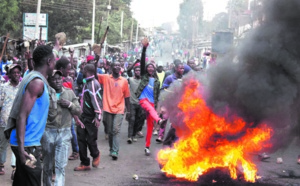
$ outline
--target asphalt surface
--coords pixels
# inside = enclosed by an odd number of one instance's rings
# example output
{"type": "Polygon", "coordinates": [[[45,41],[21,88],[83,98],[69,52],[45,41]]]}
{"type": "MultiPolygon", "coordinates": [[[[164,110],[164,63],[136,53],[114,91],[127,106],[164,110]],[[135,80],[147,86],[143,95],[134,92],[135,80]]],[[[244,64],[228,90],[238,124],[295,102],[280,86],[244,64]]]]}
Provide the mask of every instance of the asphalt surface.
{"type": "MultiPolygon", "coordinates": [[[[115,185],[172,185],[230,185],[273,185],[296,186],[300,185],[300,166],[297,162],[297,158],[300,151],[295,142],[291,142],[291,145],[284,151],[279,151],[271,155],[271,158],[264,162],[258,161],[257,156],[253,154],[253,158],[258,168],[258,175],[262,177],[255,183],[245,183],[242,179],[233,181],[228,175],[226,169],[222,169],[212,170],[208,173],[200,177],[197,182],[190,182],[174,178],[168,178],[160,171],[159,166],[156,160],[156,154],[162,147],[162,145],[155,142],[156,136],[152,136],[151,152],[151,156],[145,156],[144,151],[144,138],[138,138],[138,141],[131,144],[127,144],[127,136],[128,124],[125,120],[122,125],[122,129],[120,135],[120,149],[118,161],[114,161],[109,155],[109,151],[108,142],[105,138],[103,130],[103,126],[100,127],[98,141],[98,146],[101,152],[101,161],[98,168],[92,168],[92,170],[83,172],[76,172],[72,170],[80,163],[80,160],[69,161],[66,170],[66,185],[68,186],[115,185]],[[283,164],[277,164],[276,162],[277,157],[283,157],[283,164]],[[132,179],[134,174],[138,176],[137,180],[132,179]]],[[[5,167],[6,174],[1,176],[0,177],[0,186],[6,186],[11,185],[10,174],[12,170],[10,166],[10,160],[11,150],[8,148],[8,155],[5,167]]],[[[143,130],[145,135],[146,130],[146,125],[143,130]]]]}

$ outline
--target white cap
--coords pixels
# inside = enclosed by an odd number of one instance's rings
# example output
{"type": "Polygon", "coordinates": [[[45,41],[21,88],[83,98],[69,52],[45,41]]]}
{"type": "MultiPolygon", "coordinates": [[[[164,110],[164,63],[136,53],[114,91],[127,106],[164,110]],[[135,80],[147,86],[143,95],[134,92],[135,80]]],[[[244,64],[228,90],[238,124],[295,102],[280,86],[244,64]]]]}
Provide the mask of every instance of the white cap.
{"type": "Polygon", "coordinates": [[[158,61],[157,66],[157,67],[162,66],[163,66],[163,62],[162,61],[158,61]]]}

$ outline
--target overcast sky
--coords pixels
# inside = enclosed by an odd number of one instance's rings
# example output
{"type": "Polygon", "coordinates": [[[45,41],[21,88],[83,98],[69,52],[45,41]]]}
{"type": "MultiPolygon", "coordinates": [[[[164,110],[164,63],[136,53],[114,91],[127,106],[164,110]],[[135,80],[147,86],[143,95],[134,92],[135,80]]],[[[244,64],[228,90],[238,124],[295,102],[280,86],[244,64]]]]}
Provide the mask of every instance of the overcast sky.
{"type": "MultiPolygon", "coordinates": [[[[184,0],[133,0],[131,5],[131,9],[133,12],[134,16],[140,23],[144,27],[160,26],[163,22],[173,22],[177,23],[177,19],[179,12],[179,5],[184,0]]],[[[222,12],[226,11],[227,0],[203,0],[204,8],[204,19],[209,20],[216,14],[222,12]]]]}

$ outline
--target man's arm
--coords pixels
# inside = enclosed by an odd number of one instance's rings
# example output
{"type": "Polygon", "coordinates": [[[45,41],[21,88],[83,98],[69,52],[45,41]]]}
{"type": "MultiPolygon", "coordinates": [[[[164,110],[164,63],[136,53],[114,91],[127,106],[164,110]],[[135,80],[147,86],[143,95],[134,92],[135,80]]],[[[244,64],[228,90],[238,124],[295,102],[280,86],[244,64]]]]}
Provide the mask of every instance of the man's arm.
{"type": "Polygon", "coordinates": [[[21,164],[25,164],[26,160],[27,159],[31,159],[30,157],[24,149],[24,139],[25,135],[26,121],[34,105],[37,98],[43,94],[44,88],[44,84],[42,80],[36,78],[30,82],[26,88],[26,89],[21,101],[20,111],[17,117],[16,122],[16,130],[18,145],[18,149],[20,157],[21,163],[21,164]]]}
{"type": "Polygon", "coordinates": [[[147,37],[146,39],[145,37],[142,41],[143,46],[141,60],[141,76],[145,75],[146,73],[146,68],[145,70],[146,62],[146,50],[149,44],[147,37]]]}
{"type": "Polygon", "coordinates": [[[136,59],[136,61],[132,66],[127,69],[127,72],[129,72],[133,69],[136,64],[140,62],[139,58],[137,61],[136,59]]]}

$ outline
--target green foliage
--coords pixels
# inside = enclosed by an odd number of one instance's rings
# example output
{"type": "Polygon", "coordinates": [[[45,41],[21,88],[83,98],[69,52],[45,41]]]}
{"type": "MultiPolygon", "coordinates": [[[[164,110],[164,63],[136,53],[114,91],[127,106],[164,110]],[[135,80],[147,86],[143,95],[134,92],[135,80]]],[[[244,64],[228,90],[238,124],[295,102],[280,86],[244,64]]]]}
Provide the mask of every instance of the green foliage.
{"type": "Polygon", "coordinates": [[[228,29],[228,14],[223,12],[224,13],[220,13],[216,15],[215,16],[212,21],[212,30],[219,31],[228,29]]]}
{"type": "MultiPolygon", "coordinates": [[[[42,0],[41,13],[48,13],[48,41],[54,41],[55,34],[61,32],[65,32],[67,36],[67,44],[81,43],[85,39],[91,39],[92,17],[92,0],[48,0],[43,2],[42,0]]],[[[3,36],[9,31],[14,36],[22,38],[22,31],[23,13],[35,13],[36,11],[37,1],[27,0],[0,0],[0,9],[1,7],[0,18],[1,22],[0,27],[0,32],[3,36]]],[[[121,11],[124,11],[123,41],[129,39],[130,35],[132,19],[132,14],[130,10],[130,6],[131,0],[111,0],[112,9],[110,12],[108,22],[110,29],[108,36],[108,44],[114,44],[122,42],[120,36],[121,18],[121,11]]],[[[95,40],[99,42],[105,30],[107,23],[107,11],[108,0],[96,0],[95,32],[95,40]]]]}
{"type": "Polygon", "coordinates": [[[6,35],[6,33],[10,32],[11,36],[14,36],[14,32],[18,30],[20,26],[16,20],[17,19],[19,10],[18,5],[18,1],[16,0],[0,0],[0,21],[1,19],[0,28],[0,35],[6,35]]]}
{"type": "Polygon", "coordinates": [[[192,39],[193,35],[193,32],[195,35],[195,29],[197,30],[202,27],[201,26],[203,21],[203,5],[202,0],[184,0],[183,3],[180,4],[180,11],[179,15],[177,19],[179,25],[179,29],[181,34],[183,38],[188,39],[192,39]]]}

